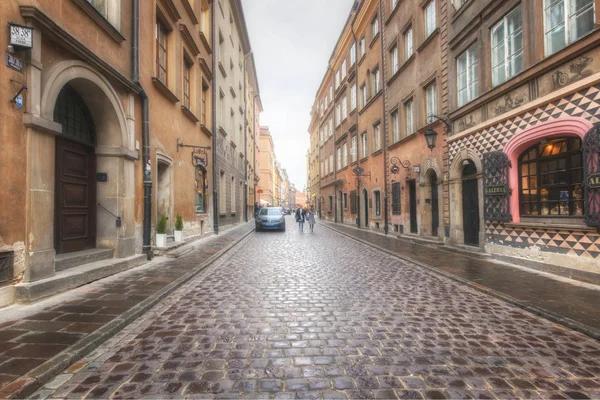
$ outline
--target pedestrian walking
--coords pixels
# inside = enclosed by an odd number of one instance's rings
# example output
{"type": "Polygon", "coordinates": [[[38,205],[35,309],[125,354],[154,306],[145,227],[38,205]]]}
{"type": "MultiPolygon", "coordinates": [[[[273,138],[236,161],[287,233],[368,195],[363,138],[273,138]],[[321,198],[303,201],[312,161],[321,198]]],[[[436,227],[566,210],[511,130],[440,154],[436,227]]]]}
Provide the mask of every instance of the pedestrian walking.
{"type": "Polygon", "coordinates": [[[316,211],[313,206],[312,205],[308,211],[307,216],[308,225],[309,223],[310,232],[314,232],[314,226],[316,222],[315,218],[316,214],[316,211]]]}
{"type": "Polygon", "coordinates": [[[299,228],[300,232],[303,232],[303,228],[306,216],[306,213],[304,209],[300,207],[296,210],[296,220],[299,224],[299,228]]]}

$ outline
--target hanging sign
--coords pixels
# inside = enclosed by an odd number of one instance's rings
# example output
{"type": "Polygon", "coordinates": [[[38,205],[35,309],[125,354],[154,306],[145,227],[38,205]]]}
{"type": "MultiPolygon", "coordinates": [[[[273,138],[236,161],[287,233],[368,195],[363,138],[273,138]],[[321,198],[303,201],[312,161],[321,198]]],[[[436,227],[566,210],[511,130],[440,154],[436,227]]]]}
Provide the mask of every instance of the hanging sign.
{"type": "Polygon", "coordinates": [[[19,72],[23,72],[23,61],[19,58],[8,52],[6,52],[6,66],[19,72]]]}
{"type": "Polygon", "coordinates": [[[9,23],[10,35],[10,40],[9,45],[10,45],[16,48],[25,49],[31,49],[33,46],[33,28],[31,27],[9,23]]]}
{"type": "Polygon", "coordinates": [[[19,94],[19,95],[16,96],[14,100],[18,108],[21,108],[23,105],[23,96],[19,94]]]}
{"type": "Polygon", "coordinates": [[[596,173],[592,174],[589,174],[587,178],[587,187],[590,189],[595,189],[600,188],[600,173],[596,173]]]}

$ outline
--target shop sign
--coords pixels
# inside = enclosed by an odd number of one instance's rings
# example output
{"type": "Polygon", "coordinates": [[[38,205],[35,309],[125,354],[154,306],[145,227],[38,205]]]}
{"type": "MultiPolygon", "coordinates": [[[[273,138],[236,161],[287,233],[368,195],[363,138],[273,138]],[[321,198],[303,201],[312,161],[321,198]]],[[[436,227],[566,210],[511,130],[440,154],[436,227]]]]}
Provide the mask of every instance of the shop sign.
{"type": "Polygon", "coordinates": [[[20,94],[15,97],[14,101],[17,107],[20,108],[23,106],[23,96],[20,94]]]}
{"type": "Polygon", "coordinates": [[[9,24],[10,32],[10,40],[9,45],[17,48],[26,49],[31,49],[33,46],[33,29],[34,28],[15,24],[9,24]]]}
{"type": "Polygon", "coordinates": [[[600,173],[596,173],[588,175],[587,180],[587,186],[589,189],[593,189],[600,188],[600,173]]]}
{"type": "Polygon", "coordinates": [[[6,52],[6,66],[19,72],[23,72],[23,61],[19,58],[8,52],[6,52]]]}
{"type": "Polygon", "coordinates": [[[506,195],[507,191],[507,187],[504,185],[497,185],[493,186],[489,186],[485,188],[485,195],[490,196],[502,196],[506,195]]]}

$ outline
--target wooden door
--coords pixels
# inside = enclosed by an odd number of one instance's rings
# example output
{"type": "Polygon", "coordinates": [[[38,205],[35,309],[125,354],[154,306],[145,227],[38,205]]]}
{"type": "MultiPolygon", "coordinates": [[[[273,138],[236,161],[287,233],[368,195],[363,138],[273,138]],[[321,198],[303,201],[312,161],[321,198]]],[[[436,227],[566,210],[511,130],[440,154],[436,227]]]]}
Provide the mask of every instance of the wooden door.
{"type": "Polygon", "coordinates": [[[464,244],[475,246],[479,246],[479,226],[480,222],[479,218],[478,191],[478,183],[477,179],[467,179],[462,181],[463,214],[464,244]]]}
{"type": "Polygon", "coordinates": [[[57,137],[56,141],[55,200],[55,249],[58,254],[78,251],[95,247],[96,235],[96,221],[95,162],[94,147],[57,137]]]}
{"type": "Polygon", "coordinates": [[[431,180],[431,210],[432,216],[431,214],[432,228],[432,236],[438,236],[439,220],[439,203],[437,181],[437,177],[435,172],[431,180]]]}
{"type": "Polygon", "coordinates": [[[412,179],[409,183],[409,196],[410,218],[410,233],[418,233],[417,218],[416,190],[416,182],[412,179]]]}

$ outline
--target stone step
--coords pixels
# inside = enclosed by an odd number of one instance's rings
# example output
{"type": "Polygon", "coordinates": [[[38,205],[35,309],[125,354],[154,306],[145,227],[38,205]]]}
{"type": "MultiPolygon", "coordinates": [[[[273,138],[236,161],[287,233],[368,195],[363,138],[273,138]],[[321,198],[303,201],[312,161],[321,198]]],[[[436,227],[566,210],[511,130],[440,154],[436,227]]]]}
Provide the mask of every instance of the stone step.
{"type": "Polygon", "coordinates": [[[71,268],[58,272],[52,277],[33,282],[25,283],[21,283],[14,286],[15,289],[14,294],[16,303],[26,304],[34,302],[42,299],[86,284],[144,264],[147,259],[147,255],[137,255],[126,258],[114,258],[97,261],[71,268]]]}
{"type": "Polygon", "coordinates": [[[440,247],[440,249],[457,254],[466,255],[470,257],[478,258],[483,259],[491,259],[492,255],[484,252],[484,251],[476,247],[455,245],[457,246],[444,245],[440,247]]]}
{"type": "Polygon", "coordinates": [[[403,240],[422,245],[427,246],[438,246],[443,244],[443,239],[436,238],[432,237],[429,238],[416,235],[408,234],[401,234],[396,236],[398,239],[403,240]]]}
{"type": "Polygon", "coordinates": [[[71,253],[59,254],[55,256],[55,271],[58,272],[67,270],[79,266],[103,260],[113,259],[114,249],[90,249],[71,253]]]}

